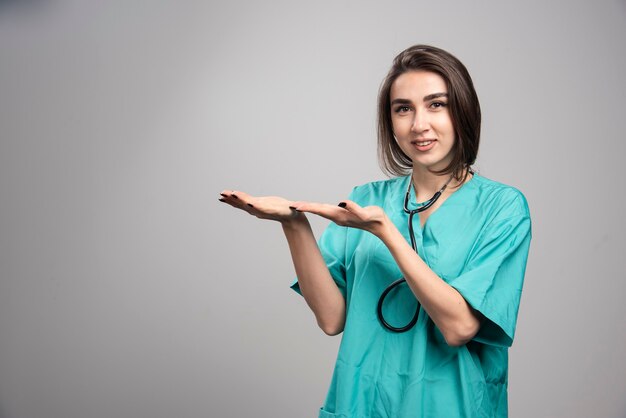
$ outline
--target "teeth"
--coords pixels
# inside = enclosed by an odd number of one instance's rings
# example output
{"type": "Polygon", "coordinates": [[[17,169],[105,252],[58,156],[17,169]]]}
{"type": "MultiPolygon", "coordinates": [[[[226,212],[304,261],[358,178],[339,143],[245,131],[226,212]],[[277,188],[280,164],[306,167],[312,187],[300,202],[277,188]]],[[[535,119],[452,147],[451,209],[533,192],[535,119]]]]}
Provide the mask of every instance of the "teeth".
{"type": "Polygon", "coordinates": [[[425,146],[430,144],[434,141],[425,141],[423,142],[416,142],[416,145],[421,146],[425,146]]]}

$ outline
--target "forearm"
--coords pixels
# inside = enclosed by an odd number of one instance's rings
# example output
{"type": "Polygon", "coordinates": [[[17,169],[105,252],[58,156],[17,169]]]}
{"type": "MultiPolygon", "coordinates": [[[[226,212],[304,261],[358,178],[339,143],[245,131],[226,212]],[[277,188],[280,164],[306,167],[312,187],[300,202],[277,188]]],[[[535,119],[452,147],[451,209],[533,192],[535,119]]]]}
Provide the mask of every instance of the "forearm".
{"type": "Polygon", "coordinates": [[[456,346],[464,344],[472,338],[478,331],[480,327],[479,314],[473,310],[458,291],[449,285],[434,272],[411,247],[392,222],[387,220],[376,235],[383,241],[396,261],[409,286],[429,316],[441,331],[448,344],[456,346]]]}
{"type": "Polygon", "coordinates": [[[283,230],[287,239],[299,284],[300,290],[304,298],[316,317],[317,323],[324,332],[329,335],[336,335],[342,331],[345,323],[345,299],[331,276],[320,251],[309,223],[303,215],[300,220],[283,224],[283,230]]]}

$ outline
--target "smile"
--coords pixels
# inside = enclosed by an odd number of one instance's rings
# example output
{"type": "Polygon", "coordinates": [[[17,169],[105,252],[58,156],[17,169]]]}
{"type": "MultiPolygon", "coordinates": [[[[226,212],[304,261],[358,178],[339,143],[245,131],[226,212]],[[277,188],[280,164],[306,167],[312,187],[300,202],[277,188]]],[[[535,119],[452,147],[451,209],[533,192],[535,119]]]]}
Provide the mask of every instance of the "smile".
{"type": "Polygon", "coordinates": [[[422,152],[430,150],[434,145],[436,141],[436,139],[428,139],[430,140],[411,141],[412,145],[414,145],[417,150],[422,152]]]}

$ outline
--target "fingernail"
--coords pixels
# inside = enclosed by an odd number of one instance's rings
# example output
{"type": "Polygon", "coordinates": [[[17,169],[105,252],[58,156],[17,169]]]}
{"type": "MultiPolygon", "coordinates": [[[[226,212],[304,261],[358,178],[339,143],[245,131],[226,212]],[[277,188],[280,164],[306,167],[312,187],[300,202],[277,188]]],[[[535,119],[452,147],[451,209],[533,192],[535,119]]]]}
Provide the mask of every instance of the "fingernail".
{"type": "Polygon", "coordinates": [[[252,204],[248,203],[247,205],[250,207],[254,207],[252,204]]]}
{"type": "Polygon", "coordinates": [[[289,206],[290,209],[295,210],[297,209],[293,206],[289,206]]]}
{"type": "Polygon", "coordinates": [[[346,207],[346,203],[345,202],[341,202],[337,205],[340,207],[344,208],[346,207]]]}
{"type": "Polygon", "coordinates": [[[223,193],[220,193],[221,196],[226,197],[227,197],[227,195],[223,193]]]}
{"type": "Polygon", "coordinates": [[[235,194],[231,194],[231,198],[232,197],[236,199],[238,199],[238,198],[235,194]]]}
{"type": "Polygon", "coordinates": [[[224,202],[225,202],[225,199],[221,198],[218,198],[219,201],[224,202]]]}

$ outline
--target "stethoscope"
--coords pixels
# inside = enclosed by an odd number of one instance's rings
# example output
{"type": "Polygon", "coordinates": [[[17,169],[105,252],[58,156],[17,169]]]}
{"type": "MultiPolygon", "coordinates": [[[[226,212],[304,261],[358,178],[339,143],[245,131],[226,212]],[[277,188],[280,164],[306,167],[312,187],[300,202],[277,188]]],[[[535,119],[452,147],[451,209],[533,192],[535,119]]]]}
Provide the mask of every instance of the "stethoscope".
{"type": "MultiPolygon", "coordinates": [[[[410,196],[411,187],[414,183],[410,181],[405,195],[403,208],[405,213],[409,214],[408,221],[408,226],[413,250],[417,253],[417,248],[413,226],[413,216],[428,209],[437,201],[448,185],[454,176],[451,176],[439,191],[438,191],[428,200],[417,204],[417,209],[409,209],[408,204],[410,196]]],[[[380,296],[377,307],[377,316],[382,325],[389,330],[398,333],[406,332],[411,329],[416,323],[418,319],[420,307],[419,300],[414,316],[408,324],[402,327],[395,327],[387,322],[384,318],[382,310],[383,304],[386,297],[393,289],[407,280],[405,278],[400,278],[389,285],[380,296]]],[[[472,170],[469,172],[473,174],[472,170]]]]}

